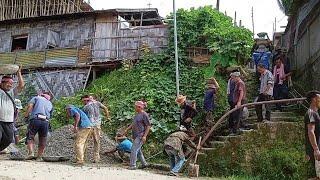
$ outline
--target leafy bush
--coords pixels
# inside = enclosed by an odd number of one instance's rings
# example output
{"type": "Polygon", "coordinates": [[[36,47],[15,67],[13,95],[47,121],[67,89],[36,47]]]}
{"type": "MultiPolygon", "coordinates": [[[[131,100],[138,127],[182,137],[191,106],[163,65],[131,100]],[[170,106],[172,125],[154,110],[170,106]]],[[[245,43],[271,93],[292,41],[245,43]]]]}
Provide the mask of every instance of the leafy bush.
{"type": "MultiPolygon", "coordinates": [[[[179,47],[182,52],[189,47],[208,47],[213,54],[212,58],[215,64],[220,64],[225,67],[239,63],[244,63],[248,60],[253,44],[252,32],[249,30],[242,27],[235,27],[231,18],[218,11],[211,6],[204,6],[196,9],[192,7],[190,10],[180,9],[177,12],[177,29],[178,33],[179,47]]],[[[170,33],[170,39],[173,39],[173,21],[168,21],[171,26],[170,33]]],[[[170,43],[169,53],[173,52],[173,40],[170,43]]],[[[172,16],[168,17],[172,19],[172,16]]]]}
{"type": "Polygon", "coordinates": [[[292,149],[273,149],[271,150],[266,150],[255,157],[254,161],[253,170],[254,175],[262,177],[264,179],[277,180],[282,180],[286,179],[290,180],[297,179],[305,179],[305,166],[303,154],[299,151],[292,149]]]}

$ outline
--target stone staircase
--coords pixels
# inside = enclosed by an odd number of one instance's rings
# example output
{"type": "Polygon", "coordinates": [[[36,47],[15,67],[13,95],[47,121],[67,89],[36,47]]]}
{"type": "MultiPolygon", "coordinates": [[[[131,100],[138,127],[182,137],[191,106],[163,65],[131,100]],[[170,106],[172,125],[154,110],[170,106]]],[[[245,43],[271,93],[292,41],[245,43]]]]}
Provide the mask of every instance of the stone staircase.
{"type": "Polygon", "coordinates": [[[235,168],[241,169],[247,172],[250,172],[252,168],[252,163],[257,155],[258,154],[268,149],[272,149],[273,145],[280,141],[289,144],[295,144],[298,139],[304,138],[304,134],[300,130],[304,128],[303,123],[303,117],[290,112],[274,112],[271,116],[271,121],[262,123],[263,122],[257,123],[255,115],[254,115],[247,119],[247,128],[240,131],[239,135],[229,135],[227,130],[219,130],[218,132],[214,132],[212,136],[207,141],[207,146],[201,149],[198,158],[198,164],[203,168],[200,168],[201,174],[205,176],[213,176],[225,175],[223,174],[218,174],[226,170],[231,171],[235,168]]]}
{"type": "MultiPolygon", "coordinates": [[[[296,114],[293,112],[277,112],[273,111],[271,114],[271,121],[267,122],[257,122],[257,117],[254,109],[249,109],[249,117],[245,120],[244,121],[245,127],[244,129],[240,129],[240,133],[237,135],[229,135],[229,133],[227,127],[227,122],[224,123],[218,131],[217,133],[213,133],[212,137],[210,137],[207,141],[207,146],[203,148],[202,147],[201,155],[205,155],[207,151],[214,151],[218,149],[224,148],[228,143],[243,139],[241,138],[250,132],[259,131],[260,126],[267,125],[278,123],[292,123],[300,121],[302,122],[303,118],[301,115],[296,114]]],[[[265,113],[264,111],[263,114],[265,113]]]]}

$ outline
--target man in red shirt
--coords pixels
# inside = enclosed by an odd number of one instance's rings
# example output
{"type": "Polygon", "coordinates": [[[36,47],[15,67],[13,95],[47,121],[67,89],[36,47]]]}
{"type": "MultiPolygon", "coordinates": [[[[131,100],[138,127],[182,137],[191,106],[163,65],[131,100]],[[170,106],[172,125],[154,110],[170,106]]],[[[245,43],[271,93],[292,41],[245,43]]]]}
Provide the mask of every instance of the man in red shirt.
{"type": "MultiPolygon", "coordinates": [[[[245,103],[246,95],[246,90],[245,83],[241,80],[240,76],[240,72],[234,72],[233,75],[235,78],[235,88],[233,94],[233,104],[235,108],[237,108],[241,106],[241,105],[245,103]]],[[[237,110],[231,114],[232,120],[229,122],[231,123],[229,127],[231,127],[230,132],[231,130],[231,134],[235,134],[239,132],[238,131],[240,125],[240,121],[241,115],[243,108],[237,110]]]]}

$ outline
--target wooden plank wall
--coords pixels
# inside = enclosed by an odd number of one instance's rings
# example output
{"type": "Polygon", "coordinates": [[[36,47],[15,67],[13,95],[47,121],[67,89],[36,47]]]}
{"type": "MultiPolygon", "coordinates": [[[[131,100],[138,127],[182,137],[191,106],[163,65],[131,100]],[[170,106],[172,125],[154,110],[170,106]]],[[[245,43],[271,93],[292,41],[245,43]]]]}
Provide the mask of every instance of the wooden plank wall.
{"type": "Polygon", "coordinates": [[[93,57],[96,59],[103,59],[106,57],[112,58],[112,57],[116,58],[116,52],[118,40],[111,37],[116,37],[118,32],[118,23],[110,23],[113,22],[117,22],[117,16],[109,15],[107,16],[99,16],[96,18],[96,22],[95,35],[93,41],[93,57]]]}
{"type": "Polygon", "coordinates": [[[161,52],[168,47],[168,28],[166,25],[144,26],[140,27],[138,26],[130,28],[125,28],[121,29],[117,26],[120,24],[109,22],[113,20],[115,23],[116,17],[110,18],[111,17],[100,18],[100,21],[97,20],[95,37],[93,39],[92,48],[93,61],[106,61],[118,59],[118,60],[127,59],[139,59],[140,55],[140,49],[142,46],[146,46],[151,49],[152,52],[157,53],[161,52]]]}
{"type": "Polygon", "coordinates": [[[12,37],[17,36],[24,34],[28,34],[27,51],[38,51],[46,49],[50,42],[46,41],[51,37],[50,32],[56,32],[58,37],[59,37],[56,43],[57,48],[75,48],[91,44],[91,39],[94,35],[94,17],[90,16],[87,16],[70,19],[52,20],[32,22],[28,23],[19,23],[8,25],[4,23],[0,24],[0,52],[11,52],[12,48],[12,37]]]}
{"type": "Polygon", "coordinates": [[[151,49],[152,52],[157,53],[161,52],[162,50],[167,48],[168,44],[168,27],[164,25],[160,25],[156,26],[147,26],[137,27],[133,29],[125,28],[127,29],[121,29],[120,31],[120,35],[122,38],[120,39],[119,52],[119,57],[121,58],[138,59],[140,55],[139,52],[142,45],[146,46],[151,49]]]}

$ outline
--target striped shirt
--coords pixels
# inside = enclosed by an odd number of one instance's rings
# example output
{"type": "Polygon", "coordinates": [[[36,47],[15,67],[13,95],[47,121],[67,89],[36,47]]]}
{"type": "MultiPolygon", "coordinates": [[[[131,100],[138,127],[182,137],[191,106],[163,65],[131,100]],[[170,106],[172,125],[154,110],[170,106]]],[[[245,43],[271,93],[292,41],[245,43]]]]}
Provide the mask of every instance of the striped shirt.
{"type": "Polygon", "coordinates": [[[273,92],[274,80],[273,74],[268,70],[265,70],[267,71],[263,74],[261,74],[260,79],[260,91],[259,89],[260,94],[263,94],[267,88],[268,85],[272,85],[272,86],[266,93],[271,96],[273,96],[273,92]]]}
{"type": "Polygon", "coordinates": [[[97,101],[91,101],[93,102],[89,102],[88,104],[83,107],[83,111],[86,113],[90,120],[93,126],[100,126],[101,124],[102,117],[101,114],[101,110],[100,110],[103,106],[101,102],[97,101]]]}

